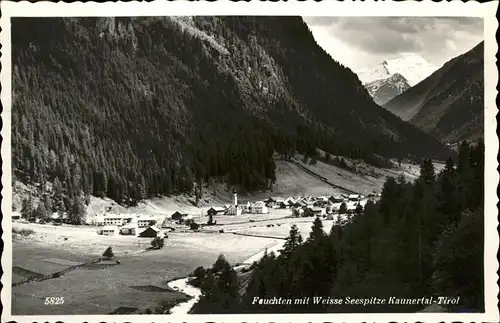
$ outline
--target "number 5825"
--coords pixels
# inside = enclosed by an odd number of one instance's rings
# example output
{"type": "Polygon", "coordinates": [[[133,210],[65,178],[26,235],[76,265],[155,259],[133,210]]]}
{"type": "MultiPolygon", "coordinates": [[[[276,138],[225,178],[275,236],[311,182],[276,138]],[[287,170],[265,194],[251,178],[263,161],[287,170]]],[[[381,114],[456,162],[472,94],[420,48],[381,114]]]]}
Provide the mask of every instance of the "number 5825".
{"type": "Polygon", "coordinates": [[[44,304],[47,305],[59,305],[64,304],[64,297],[46,297],[45,300],[44,304]]]}

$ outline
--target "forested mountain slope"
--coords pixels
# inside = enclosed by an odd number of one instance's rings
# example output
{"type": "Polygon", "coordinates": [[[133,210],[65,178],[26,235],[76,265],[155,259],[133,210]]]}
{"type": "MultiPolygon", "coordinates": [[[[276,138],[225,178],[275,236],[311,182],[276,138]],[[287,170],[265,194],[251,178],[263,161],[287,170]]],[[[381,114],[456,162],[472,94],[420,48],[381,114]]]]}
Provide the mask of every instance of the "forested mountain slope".
{"type": "Polygon", "coordinates": [[[449,61],[440,69],[420,83],[388,102],[384,107],[395,114],[415,125],[424,131],[435,136],[446,143],[457,143],[463,140],[474,141],[483,136],[484,116],[484,43],[482,42],[471,50],[449,61]]]}
{"type": "Polygon", "coordinates": [[[43,192],[46,182],[53,182],[63,201],[53,201],[67,208],[72,198],[84,194],[111,197],[119,202],[192,190],[194,184],[218,178],[248,190],[266,188],[275,178],[275,167],[272,157],[274,150],[283,153],[293,149],[313,155],[315,146],[335,154],[368,159],[375,153],[383,156],[446,157],[449,152],[436,140],[379,107],[374,103],[354,73],[334,61],[315,42],[305,23],[298,17],[147,17],[125,18],[13,18],[12,23],[13,90],[12,123],[12,151],[14,174],[25,181],[40,183],[43,192]]]}

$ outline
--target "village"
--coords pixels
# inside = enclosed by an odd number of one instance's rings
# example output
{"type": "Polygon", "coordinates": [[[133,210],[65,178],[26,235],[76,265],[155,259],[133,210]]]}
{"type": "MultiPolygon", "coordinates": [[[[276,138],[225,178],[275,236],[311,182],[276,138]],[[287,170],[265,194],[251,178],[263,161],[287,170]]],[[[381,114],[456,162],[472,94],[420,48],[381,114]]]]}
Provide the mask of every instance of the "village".
{"type": "Polygon", "coordinates": [[[271,220],[278,218],[295,218],[319,216],[327,220],[335,220],[339,224],[345,224],[351,214],[360,213],[368,201],[377,199],[380,194],[372,194],[367,197],[357,194],[313,197],[309,196],[295,197],[270,197],[262,201],[238,201],[238,194],[234,192],[234,203],[221,206],[214,206],[201,210],[200,214],[195,214],[179,210],[169,215],[151,215],[147,216],[139,214],[101,214],[87,220],[87,224],[98,226],[97,234],[111,236],[126,235],[145,238],[164,237],[166,232],[191,230],[196,231],[215,231],[224,232],[223,225],[232,223],[239,218],[248,220],[243,222],[255,222],[251,215],[269,215],[259,221],[271,220]],[[218,222],[219,218],[223,220],[218,222]]]}
{"type": "Polygon", "coordinates": [[[263,197],[252,201],[240,200],[237,193],[233,191],[231,204],[213,203],[201,208],[178,207],[177,211],[173,208],[154,214],[104,212],[86,217],[86,225],[73,225],[66,223],[67,215],[54,213],[45,221],[34,221],[26,223],[25,219],[14,220],[13,229],[15,236],[13,263],[14,311],[21,313],[26,307],[38,314],[48,314],[50,309],[41,305],[38,300],[85,281],[85,291],[72,293],[74,302],[57,306],[57,313],[83,313],[90,310],[97,313],[111,313],[115,311],[130,313],[152,308],[160,301],[164,300],[188,308],[196,297],[185,303],[189,288],[186,278],[199,266],[210,266],[219,255],[223,254],[229,262],[238,268],[245,268],[261,258],[265,252],[279,252],[292,226],[296,226],[304,236],[308,235],[314,218],[319,217],[323,220],[323,229],[327,232],[335,225],[344,225],[360,213],[368,201],[378,199],[379,195],[342,194],[334,195],[284,197],[263,197]],[[115,293],[121,296],[111,302],[104,291],[109,284],[113,284],[115,293]],[[108,250],[114,256],[109,260],[108,250]]]}

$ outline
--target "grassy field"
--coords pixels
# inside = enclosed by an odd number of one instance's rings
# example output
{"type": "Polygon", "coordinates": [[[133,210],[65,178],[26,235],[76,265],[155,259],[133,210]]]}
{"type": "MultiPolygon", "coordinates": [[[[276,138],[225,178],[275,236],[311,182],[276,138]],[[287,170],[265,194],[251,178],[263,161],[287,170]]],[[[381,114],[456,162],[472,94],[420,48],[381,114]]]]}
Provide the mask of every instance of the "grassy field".
{"type": "MultiPolygon", "coordinates": [[[[285,238],[289,235],[290,227],[294,224],[298,227],[299,231],[304,239],[305,240],[308,236],[311,230],[313,218],[298,218],[293,221],[288,221],[285,223],[280,223],[280,226],[274,225],[273,227],[261,226],[250,227],[242,228],[236,231],[238,233],[254,235],[263,236],[270,236],[280,238],[285,238]]],[[[323,228],[326,233],[329,233],[334,222],[333,220],[322,220],[323,228]]]]}
{"type": "MultiPolygon", "coordinates": [[[[276,244],[279,240],[215,233],[170,233],[163,249],[139,253],[140,249],[137,245],[138,238],[128,237],[102,237],[85,228],[70,228],[58,227],[49,242],[41,240],[45,233],[39,233],[40,227],[33,226],[35,231],[34,238],[13,241],[13,267],[17,268],[15,279],[19,281],[22,277],[21,271],[47,274],[69,267],[58,265],[53,261],[67,264],[90,261],[103,252],[108,245],[121,250],[137,251],[134,253],[123,253],[116,258],[122,263],[112,266],[93,265],[88,267],[80,267],[57,278],[15,286],[12,290],[12,313],[16,315],[73,314],[108,314],[122,307],[141,309],[152,308],[163,302],[178,302],[186,297],[182,294],[168,289],[166,283],[170,280],[186,276],[198,266],[211,266],[219,254],[224,254],[230,263],[236,264],[259,252],[276,244]],[[64,297],[64,304],[49,306],[44,305],[45,297],[64,297]],[[56,243],[62,240],[54,236],[68,233],[70,230],[77,238],[65,240],[63,246],[56,243]],[[127,246],[124,239],[129,239],[127,246]],[[74,231],[81,231],[79,235],[74,231]]],[[[151,239],[143,239],[145,246],[151,239]]]]}

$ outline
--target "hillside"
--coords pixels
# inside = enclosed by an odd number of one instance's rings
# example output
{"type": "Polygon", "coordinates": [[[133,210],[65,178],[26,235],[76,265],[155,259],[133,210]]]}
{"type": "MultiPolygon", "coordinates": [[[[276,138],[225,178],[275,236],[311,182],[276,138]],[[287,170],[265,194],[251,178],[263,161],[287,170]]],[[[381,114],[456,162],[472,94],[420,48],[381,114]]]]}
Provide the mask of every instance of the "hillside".
{"type": "Polygon", "coordinates": [[[315,42],[305,23],[298,17],[124,17],[117,18],[12,18],[13,95],[12,120],[12,154],[15,179],[40,185],[48,210],[81,209],[81,196],[107,197],[121,203],[133,204],[146,198],[194,191],[214,178],[247,191],[266,189],[276,180],[276,165],[272,157],[274,152],[283,153],[295,150],[309,154],[318,147],[334,154],[366,159],[375,153],[385,157],[446,158],[449,152],[440,142],[375,105],[354,73],[334,61],[315,42]],[[46,182],[54,182],[53,189],[45,190],[46,182]]]}
{"type": "Polygon", "coordinates": [[[396,73],[391,76],[385,79],[378,80],[365,84],[365,87],[369,93],[373,98],[374,102],[381,106],[383,105],[395,97],[401,94],[405,91],[411,87],[408,82],[400,73],[396,73]]]}
{"type": "Polygon", "coordinates": [[[484,96],[484,62],[483,58],[484,46],[482,42],[468,52],[449,61],[445,65],[423,81],[384,105],[386,109],[446,143],[452,144],[465,139],[474,141],[483,136],[484,96]]]}

